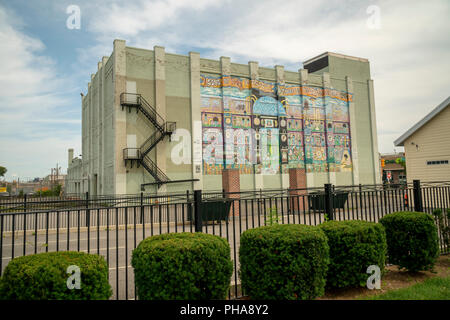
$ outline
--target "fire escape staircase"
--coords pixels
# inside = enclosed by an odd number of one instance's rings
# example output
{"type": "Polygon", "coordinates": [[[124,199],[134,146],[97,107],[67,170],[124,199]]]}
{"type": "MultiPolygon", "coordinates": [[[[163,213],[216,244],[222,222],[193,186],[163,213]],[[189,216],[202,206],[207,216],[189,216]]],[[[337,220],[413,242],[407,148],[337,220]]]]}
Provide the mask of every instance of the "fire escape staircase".
{"type": "Polygon", "coordinates": [[[120,99],[122,110],[127,107],[131,113],[131,108],[136,108],[137,112],[140,112],[152,123],[156,130],[139,148],[125,148],[123,152],[125,167],[129,161],[132,168],[135,161],[138,166],[141,165],[152,175],[155,180],[155,184],[159,187],[164,184],[177,181],[171,181],[163,171],[158,168],[156,164],[147,154],[161,141],[167,136],[171,137],[176,128],[176,122],[166,122],[156,111],[140,94],[122,93],[120,99]]]}

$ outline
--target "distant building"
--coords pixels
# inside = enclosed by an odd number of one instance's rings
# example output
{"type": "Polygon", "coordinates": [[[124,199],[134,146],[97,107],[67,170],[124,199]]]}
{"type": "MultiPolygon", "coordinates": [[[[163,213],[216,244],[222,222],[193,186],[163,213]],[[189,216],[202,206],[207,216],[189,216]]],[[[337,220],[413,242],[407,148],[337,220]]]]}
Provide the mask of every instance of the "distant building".
{"type": "Polygon", "coordinates": [[[381,170],[383,184],[384,183],[398,184],[406,182],[406,174],[405,169],[402,164],[397,163],[396,159],[404,159],[404,152],[389,154],[384,154],[380,156],[381,164],[381,170]]]}
{"type": "Polygon", "coordinates": [[[396,146],[404,146],[406,159],[407,178],[408,182],[418,179],[422,181],[450,181],[450,97],[449,97],[441,103],[421,120],[412,127],[394,142],[396,146]]]}
{"type": "Polygon", "coordinates": [[[372,184],[381,182],[379,163],[373,82],[368,59],[327,52],[303,62],[304,69],[289,71],[280,66],[272,68],[262,67],[252,60],[246,64],[233,63],[227,56],[217,60],[201,58],[199,53],[191,52],[187,55],[166,53],[164,47],[156,46],[152,50],[130,47],[122,40],[115,40],[112,54],[99,62],[97,74],[92,74],[87,94],[82,96],[82,159],[69,158],[67,192],[98,194],[132,194],[144,190],[148,192],[178,192],[196,189],[207,191],[224,189],[229,173],[239,182],[241,190],[287,188],[293,185],[299,187],[322,187],[326,182],[337,185],[372,184]],[[291,176],[299,181],[291,184],[291,176]]]}

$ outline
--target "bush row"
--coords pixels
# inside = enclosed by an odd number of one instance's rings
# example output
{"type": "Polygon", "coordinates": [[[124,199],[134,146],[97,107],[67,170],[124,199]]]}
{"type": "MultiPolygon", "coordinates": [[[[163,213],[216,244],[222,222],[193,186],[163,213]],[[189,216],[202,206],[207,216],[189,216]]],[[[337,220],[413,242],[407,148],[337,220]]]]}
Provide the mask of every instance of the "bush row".
{"type": "MultiPolygon", "coordinates": [[[[337,288],[359,286],[365,286],[368,277],[367,268],[371,265],[376,265],[383,271],[387,252],[390,262],[408,270],[415,271],[431,269],[439,254],[437,230],[432,217],[426,213],[398,212],[384,217],[377,223],[362,221],[328,221],[318,226],[296,225],[273,225],[248,230],[241,234],[239,252],[240,268],[239,273],[243,292],[254,299],[311,299],[323,295],[325,287],[337,288]]],[[[136,290],[139,299],[163,300],[172,299],[225,299],[229,289],[233,267],[230,255],[230,247],[226,240],[218,236],[208,234],[187,232],[153,236],[143,240],[133,252],[131,263],[134,269],[136,290]]],[[[0,297],[4,299],[108,299],[112,294],[108,279],[108,269],[105,259],[99,255],[76,252],[57,252],[36,254],[13,259],[7,266],[0,282],[0,297]],[[79,266],[81,276],[80,289],[69,289],[67,268],[72,265],[79,266]]]]}

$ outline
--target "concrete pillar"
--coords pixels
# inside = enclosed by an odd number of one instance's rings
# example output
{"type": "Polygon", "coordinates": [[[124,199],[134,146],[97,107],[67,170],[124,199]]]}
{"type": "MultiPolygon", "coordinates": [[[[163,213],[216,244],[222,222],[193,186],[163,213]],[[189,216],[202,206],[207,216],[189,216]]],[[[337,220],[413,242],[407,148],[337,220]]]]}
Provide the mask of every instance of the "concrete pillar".
{"type": "MultiPolygon", "coordinates": [[[[224,169],[222,172],[222,186],[223,190],[227,193],[237,193],[235,194],[227,194],[226,197],[233,199],[239,199],[241,195],[237,192],[240,192],[240,178],[239,169],[224,169]]],[[[238,217],[239,213],[239,201],[233,201],[232,205],[230,209],[230,215],[233,214],[238,217]]]]}
{"type": "Polygon", "coordinates": [[[82,155],[81,166],[79,169],[79,175],[81,180],[80,182],[83,186],[83,188],[79,190],[82,192],[84,191],[84,183],[83,181],[85,168],[87,167],[87,162],[88,146],[86,142],[87,142],[87,130],[88,126],[87,121],[88,121],[87,116],[87,109],[85,106],[87,99],[86,95],[81,97],[82,113],[82,155]]]}
{"type": "Polygon", "coordinates": [[[88,85],[87,104],[87,116],[88,120],[87,137],[88,148],[86,174],[85,172],[86,181],[85,192],[90,192],[90,185],[91,181],[90,179],[92,171],[93,161],[92,162],[93,156],[93,133],[92,135],[93,122],[92,109],[93,111],[92,98],[93,76],[91,73],[91,80],[88,85]]]}
{"type": "MultiPolygon", "coordinates": [[[[329,90],[331,87],[331,82],[330,75],[327,71],[322,74],[322,85],[324,92],[324,102],[325,114],[325,118],[328,119],[332,120],[332,110],[330,110],[331,106],[329,102],[329,90]]],[[[334,171],[330,171],[329,165],[327,161],[327,165],[328,171],[327,170],[328,179],[328,183],[330,183],[334,185],[336,184],[336,174],[334,171]]],[[[327,129],[326,120],[325,122],[325,131],[327,135],[327,129]]],[[[326,148],[327,156],[327,160],[328,158],[328,148],[326,148]]],[[[326,143],[327,145],[327,140],[326,143]]]]}
{"type": "Polygon", "coordinates": [[[120,97],[121,93],[126,92],[126,42],[123,40],[114,40],[114,67],[113,65],[114,71],[114,97],[113,130],[115,139],[114,146],[115,161],[114,164],[114,178],[113,183],[115,187],[115,194],[127,194],[126,181],[126,168],[123,159],[123,149],[126,148],[126,139],[127,135],[126,128],[126,112],[122,110],[120,103],[120,97]]]}
{"type": "Polygon", "coordinates": [[[298,70],[300,77],[300,85],[306,85],[308,82],[308,70],[306,69],[300,69],[298,70]]]}
{"type": "Polygon", "coordinates": [[[289,168],[289,194],[291,197],[291,203],[290,207],[293,209],[294,213],[305,210],[307,205],[308,201],[307,197],[302,196],[307,194],[306,176],[305,169],[297,168],[289,168]]]}
{"type": "Polygon", "coordinates": [[[68,148],[68,168],[69,168],[71,164],[73,159],[74,149],[70,148],[69,150],[68,148]]]}
{"type": "MultiPolygon", "coordinates": [[[[308,70],[306,69],[299,69],[298,72],[299,72],[300,84],[301,86],[309,84],[308,83],[308,70]]],[[[309,188],[313,188],[314,186],[314,173],[312,172],[308,173],[306,170],[306,162],[305,165],[306,179],[307,187],[309,188]]],[[[306,153],[305,155],[305,160],[306,158],[306,153]]],[[[303,106],[303,102],[302,100],[302,104],[303,106]]]]}
{"type": "Polygon", "coordinates": [[[102,65],[101,74],[102,82],[101,99],[102,103],[100,107],[101,107],[101,113],[102,117],[100,121],[101,121],[101,156],[100,179],[101,188],[100,189],[100,194],[104,194],[104,189],[106,184],[105,173],[105,165],[106,161],[105,156],[105,139],[106,135],[105,134],[106,130],[105,129],[106,125],[105,120],[106,109],[105,102],[105,72],[106,64],[108,60],[108,57],[102,57],[102,65]]]}
{"type": "Polygon", "coordinates": [[[350,94],[353,94],[353,82],[350,76],[346,76],[346,90],[349,95],[348,104],[349,108],[350,130],[351,146],[352,168],[352,185],[359,185],[359,166],[358,155],[357,142],[356,119],[356,110],[355,103],[350,98],[350,94]]]}
{"type": "MultiPolygon", "coordinates": [[[[222,95],[223,129],[223,168],[226,169],[227,167],[226,156],[234,153],[234,149],[233,130],[230,125],[226,124],[225,120],[225,116],[230,114],[230,99],[231,99],[227,93],[227,89],[222,85],[222,95]]],[[[225,77],[229,77],[231,74],[231,59],[228,57],[223,57],[223,55],[220,59],[221,70],[222,82],[225,77]]]]}
{"type": "MultiPolygon", "coordinates": [[[[258,62],[253,61],[249,61],[251,62],[248,62],[249,68],[250,77],[251,81],[260,79],[259,78],[259,67],[258,62]]],[[[256,153],[254,159],[255,163],[254,180],[254,187],[257,191],[257,189],[261,189],[264,187],[263,180],[263,174],[257,174],[256,171],[256,157],[257,159],[256,153]]]]}
{"type": "Polygon", "coordinates": [[[97,190],[97,194],[101,194],[101,182],[102,174],[101,176],[102,154],[102,149],[101,151],[102,145],[102,105],[103,95],[102,97],[103,88],[102,65],[102,61],[98,62],[97,81],[97,113],[96,115],[97,119],[96,123],[97,127],[97,135],[96,139],[97,151],[97,159],[96,166],[97,182],[96,180],[97,185],[96,190],[97,190]]]}
{"type": "MultiPolygon", "coordinates": [[[[166,109],[165,70],[165,48],[160,46],[154,46],[155,64],[155,108],[157,113],[166,121],[166,109]]],[[[166,173],[166,157],[167,159],[166,150],[166,139],[156,145],[156,163],[159,168],[162,172],[166,173]]],[[[158,193],[165,193],[167,190],[166,185],[162,185],[158,190],[158,193]]]]}
{"type": "Polygon", "coordinates": [[[374,97],[374,93],[373,80],[367,80],[369,95],[370,118],[371,122],[371,126],[372,148],[372,157],[374,169],[374,176],[373,178],[374,184],[381,184],[380,165],[378,147],[377,131],[376,118],[375,106],[374,97]]]}
{"type": "MultiPolygon", "coordinates": [[[[279,92],[278,88],[279,86],[283,86],[285,85],[284,66],[277,65],[276,67],[275,65],[276,78],[277,92],[279,92]]],[[[289,173],[283,173],[283,166],[280,161],[280,175],[279,175],[282,189],[285,189],[289,187],[289,173]]],[[[281,148],[280,150],[280,158],[281,160],[281,148]]],[[[287,136],[287,131],[286,134],[287,136]]]]}
{"type": "Polygon", "coordinates": [[[203,189],[203,176],[202,169],[203,171],[202,154],[202,136],[201,113],[200,81],[200,54],[196,52],[189,52],[190,66],[190,91],[191,113],[192,142],[191,146],[192,166],[192,175],[193,179],[199,179],[199,181],[193,182],[193,190],[199,190],[203,189]]]}

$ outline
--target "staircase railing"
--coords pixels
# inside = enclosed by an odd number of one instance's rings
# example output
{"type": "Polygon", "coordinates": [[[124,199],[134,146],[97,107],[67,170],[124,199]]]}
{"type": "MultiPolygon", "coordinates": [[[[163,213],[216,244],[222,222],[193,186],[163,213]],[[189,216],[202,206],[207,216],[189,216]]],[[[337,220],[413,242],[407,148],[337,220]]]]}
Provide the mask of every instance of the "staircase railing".
{"type": "Polygon", "coordinates": [[[144,156],[148,154],[158,142],[164,138],[165,134],[158,130],[157,130],[142,144],[140,148],[140,152],[141,156],[144,156]]]}
{"type": "Polygon", "coordinates": [[[153,177],[154,177],[157,182],[166,182],[171,180],[157,167],[157,166],[151,159],[149,156],[146,155],[142,158],[141,163],[153,177]]]}
{"type": "Polygon", "coordinates": [[[168,182],[170,180],[147,155],[157,144],[160,141],[167,135],[171,135],[176,129],[176,122],[166,122],[156,111],[140,94],[130,93],[121,93],[120,98],[122,107],[126,106],[131,107],[135,107],[144,114],[147,119],[154,125],[157,130],[142,144],[140,148],[128,148],[124,149],[124,160],[132,160],[137,159],[146,170],[154,177],[158,184],[168,182]]]}
{"type": "Polygon", "coordinates": [[[130,106],[137,107],[146,117],[149,121],[153,123],[158,130],[162,132],[164,130],[163,126],[165,122],[164,120],[150,104],[143,98],[141,94],[129,93],[121,93],[120,100],[122,106],[130,106]]]}

